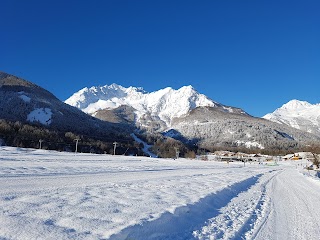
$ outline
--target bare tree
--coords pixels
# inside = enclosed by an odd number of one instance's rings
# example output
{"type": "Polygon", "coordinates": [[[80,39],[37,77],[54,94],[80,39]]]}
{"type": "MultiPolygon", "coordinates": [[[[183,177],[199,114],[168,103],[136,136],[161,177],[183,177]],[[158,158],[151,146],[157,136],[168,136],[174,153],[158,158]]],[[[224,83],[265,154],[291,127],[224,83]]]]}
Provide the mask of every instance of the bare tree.
{"type": "Polygon", "coordinates": [[[312,153],[314,158],[313,163],[319,170],[320,162],[320,158],[318,154],[312,153]]]}

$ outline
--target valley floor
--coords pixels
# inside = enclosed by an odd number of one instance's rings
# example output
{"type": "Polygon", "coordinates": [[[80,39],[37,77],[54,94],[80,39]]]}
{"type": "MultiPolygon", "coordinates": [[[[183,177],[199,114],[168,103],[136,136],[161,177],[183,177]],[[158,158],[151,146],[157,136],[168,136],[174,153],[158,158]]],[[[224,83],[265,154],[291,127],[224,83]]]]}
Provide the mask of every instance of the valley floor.
{"type": "Polygon", "coordinates": [[[214,239],[319,239],[320,233],[320,182],[303,171],[300,162],[282,162],[277,166],[254,163],[250,164],[232,163],[228,164],[217,162],[181,159],[176,160],[121,156],[63,153],[31,149],[0,147],[0,239],[214,239]]]}

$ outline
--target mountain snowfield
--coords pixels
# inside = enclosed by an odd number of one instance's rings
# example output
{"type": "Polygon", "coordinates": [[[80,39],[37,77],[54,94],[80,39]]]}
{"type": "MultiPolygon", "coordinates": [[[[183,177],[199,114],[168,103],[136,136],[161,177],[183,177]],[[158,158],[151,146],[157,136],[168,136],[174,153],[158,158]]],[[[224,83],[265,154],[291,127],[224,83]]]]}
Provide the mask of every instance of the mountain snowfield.
{"type": "Polygon", "coordinates": [[[272,113],[267,114],[262,117],[268,120],[282,124],[285,124],[290,126],[313,134],[320,135],[320,104],[312,104],[308,102],[296,100],[292,100],[285,104],[281,107],[277,109],[272,113]]]}
{"type": "Polygon", "coordinates": [[[272,122],[265,119],[253,117],[249,115],[242,109],[223,105],[210,99],[206,96],[197,92],[192,86],[184,86],[177,90],[168,87],[155,92],[147,93],[141,88],[130,87],[126,88],[116,84],[97,87],[85,88],[77,92],[64,102],[102,120],[110,122],[130,124],[143,129],[147,129],[149,133],[158,132],[182,141],[189,144],[200,144],[204,149],[212,146],[221,147],[238,147],[264,149],[272,149],[281,147],[287,149],[293,146],[302,146],[313,143],[319,140],[317,136],[298,130],[287,125],[272,122]]]}
{"type": "Polygon", "coordinates": [[[197,107],[202,107],[206,106],[213,107],[218,107],[227,112],[233,112],[234,108],[225,106],[210,99],[206,96],[197,92],[192,86],[184,86],[177,90],[168,87],[155,92],[147,93],[141,88],[132,87],[126,88],[116,84],[99,87],[84,88],[74,94],[64,102],[70,105],[78,108],[85,112],[94,116],[99,110],[110,109],[114,109],[124,105],[130,106],[134,108],[138,123],[142,124],[143,117],[147,115],[156,120],[164,122],[166,127],[170,127],[173,119],[180,117],[186,114],[191,110],[197,107]]]}
{"type": "Polygon", "coordinates": [[[271,162],[254,162],[245,165],[240,162],[222,162],[193,160],[180,158],[175,160],[158,158],[100,154],[82,154],[9,147],[0,147],[0,239],[20,240],[39,239],[107,239],[114,240],[135,239],[139,240],[150,239],[165,240],[188,239],[254,239],[258,240],[273,239],[317,240],[320,235],[320,209],[318,205],[320,196],[320,181],[312,173],[303,169],[302,165],[311,164],[307,160],[271,162]]]}

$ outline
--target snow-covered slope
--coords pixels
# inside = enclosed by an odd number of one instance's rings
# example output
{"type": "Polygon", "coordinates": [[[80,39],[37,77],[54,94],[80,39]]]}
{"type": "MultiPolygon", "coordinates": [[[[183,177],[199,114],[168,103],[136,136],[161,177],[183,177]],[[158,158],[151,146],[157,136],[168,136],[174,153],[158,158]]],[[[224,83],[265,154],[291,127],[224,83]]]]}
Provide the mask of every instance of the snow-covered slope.
{"type": "Polygon", "coordinates": [[[223,105],[210,99],[204,95],[199,93],[191,86],[184,86],[177,90],[168,87],[155,92],[147,93],[141,88],[132,87],[126,88],[116,84],[113,84],[108,86],[85,88],[74,94],[64,102],[70,105],[77,107],[85,112],[95,116],[98,111],[108,109],[115,109],[121,106],[126,105],[135,109],[136,118],[138,125],[143,126],[148,125],[149,120],[161,122],[163,128],[170,127],[173,119],[180,117],[186,114],[191,110],[201,106],[215,107],[227,112],[239,111],[245,113],[241,110],[223,105]]]}
{"type": "Polygon", "coordinates": [[[287,103],[273,112],[266,115],[263,118],[279,123],[288,125],[295,128],[315,134],[320,135],[320,104],[311,104],[305,101],[292,100],[287,103]]]}
{"type": "MultiPolygon", "coordinates": [[[[217,146],[220,147],[238,147],[268,149],[281,146],[286,149],[296,146],[303,146],[319,139],[313,135],[282,124],[275,123],[259,118],[255,118],[249,115],[239,108],[229,107],[214,101],[204,95],[199,93],[191,86],[185,86],[177,90],[173,89],[169,87],[155,92],[147,93],[141,88],[130,87],[126,88],[115,84],[108,86],[85,88],[74,94],[68,99],[65,102],[101,119],[108,121],[133,124],[146,129],[150,132],[166,132],[165,136],[174,133],[171,137],[178,139],[184,142],[202,144],[203,147],[217,146]]],[[[306,108],[306,103],[293,102],[287,106],[287,109],[297,108],[302,109],[306,108]]]]}
{"type": "Polygon", "coordinates": [[[76,108],[70,106],[61,101],[48,91],[26,80],[4,72],[0,72],[0,119],[2,119],[13,122],[18,122],[30,124],[39,124],[45,127],[59,131],[66,132],[74,132],[85,135],[94,137],[101,136],[107,137],[110,132],[118,133],[119,132],[125,132],[127,126],[122,127],[120,124],[108,123],[88,115],[76,108]]]}
{"type": "Polygon", "coordinates": [[[177,133],[190,140],[201,142],[203,147],[211,148],[212,146],[225,148],[229,146],[249,148],[270,149],[276,149],[280,147],[282,149],[289,149],[294,146],[298,147],[302,147],[309,144],[315,143],[319,141],[319,137],[314,135],[291,127],[283,124],[276,123],[263,119],[241,114],[234,114],[226,112],[222,112],[210,107],[203,107],[192,110],[188,116],[182,117],[173,121],[172,127],[177,133]]]}

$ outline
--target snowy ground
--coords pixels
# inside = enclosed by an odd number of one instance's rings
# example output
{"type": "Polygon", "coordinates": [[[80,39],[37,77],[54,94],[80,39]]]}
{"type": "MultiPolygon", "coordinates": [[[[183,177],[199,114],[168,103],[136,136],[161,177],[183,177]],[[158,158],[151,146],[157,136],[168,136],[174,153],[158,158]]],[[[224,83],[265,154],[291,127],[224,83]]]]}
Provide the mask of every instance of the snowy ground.
{"type": "Polygon", "coordinates": [[[282,163],[278,166],[254,164],[223,163],[181,159],[175,160],[119,156],[64,153],[49,151],[0,147],[0,239],[182,239],[320,239],[320,210],[318,206],[320,197],[320,182],[303,172],[299,162],[291,163],[282,163]]]}

